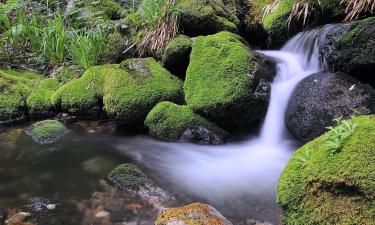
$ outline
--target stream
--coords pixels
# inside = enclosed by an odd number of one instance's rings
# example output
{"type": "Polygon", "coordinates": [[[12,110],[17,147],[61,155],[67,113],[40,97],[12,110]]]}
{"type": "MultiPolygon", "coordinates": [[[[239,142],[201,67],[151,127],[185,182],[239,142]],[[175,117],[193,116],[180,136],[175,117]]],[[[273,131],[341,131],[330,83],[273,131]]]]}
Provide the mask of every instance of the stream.
{"type": "Polygon", "coordinates": [[[23,204],[28,197],[43,196],[61,204],[74,204],[89,197],[97,187],[98,180],[119,164],[126,162],[139,162],[161,187],[175,196],[179,203],[185,204],[197,201],[210,203],[234,223],[252,218],[274,224],[280,224],[280,210],[276,202],[276,187],[280,174],[291,155],[300,145],[288,135],[284,123],[284,116],[289,98],[298,82],[307,76],[321,70],[316,46],[318,31],[314,30],[295,35],[280,51],[258,51],[277,61],[277,74],[273,81],[269,108],[259,134],[252,134],[244,140],[217,146],[209,146],[186,143],[173,143],[159,141],[143,135],[129,136],[115,134],[98,133],[92,134],[77,126],[71,127],[72,133],[65,137],[58,143],[41,147],[22,132],[29,124],[0,130],[0,208],[23,204]]]}

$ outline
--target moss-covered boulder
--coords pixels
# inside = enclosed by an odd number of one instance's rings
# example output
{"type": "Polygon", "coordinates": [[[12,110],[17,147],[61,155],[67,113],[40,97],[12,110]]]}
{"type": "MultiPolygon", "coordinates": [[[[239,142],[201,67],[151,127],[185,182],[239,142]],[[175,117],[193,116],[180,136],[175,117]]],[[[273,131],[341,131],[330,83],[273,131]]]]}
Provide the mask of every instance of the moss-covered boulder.
{"type": "Polygon", "coordinates": [[[86,117],[95,117],[99,115],[102,111],[103,101],[103,93],[104,83],[106,76],[113,73],[117,73],[121,71],[119,65],[113,64],[115,65],[107,65],[91,67],[84,73],[82,77],[73,80],[60,87],[55,93],[52,98],[54,104],[59,110],[70,113],[74,115],[86,117]]]}
{"type": "Polygon", "coordinates": [[[179,7],[181,11],[180,16],[180,23],[182,29],[186,35],[190,36],[194,36],[212,34],[216,33],[220,31],[224,31],[237,32],[238,30],[237,25],[239,25],[239,21],[233,12],[224,5],[221,0],[209,1],[211,0],[178,0],[177,2],[179,7]]]}
{"type": "Polygon", "coordinates": [[[145,121],[145,125],[148,129],[151,136],[162,140],[173,141],[185,141],[196,142],[204,144],[220,144],[224,142],[227,135],[225,131],[195,113],[187,106],[180,106],[170,102],[161,102],[150,111],[145,121]]]}
{"type": "Polygon", "coordinates": [[[344,72],[362,81],[369,83],[375,87],[375,39],[374,35],[375,29],[375,17],[371,17],[366,19],[353,22],[347,25],[334,25],[328,26],[322,31],[326,30],[322,35],[320,43],[320,54],[328,66],[331,71],[335,71],[344,72]]]}
{"type": "Polygon", "coordinates": [[[275,64],[256,52],[251,51],[240,37],[234,34],[227,32],[221,32],[214,35],[198,37],[194,42],[189,66],[187,72],[184,86],[185,98],[188,106],[195,112],[203,116],[228,131],[239,131],[243,128],[246,129],[248,125],[262,118],[265,114],[268,105],[270,88],[269,84],[272,80],[275,74],[275,64]]]}
{"type": "Polygon", "coordinates": [[[47,144],[51,144],[56,142],[64,136],[69,133],[69,130],[61,123],[55,120],[43,120],[45,121],[38,122],[32,125],[28,128],[25,131],[27,135],[31,136],[33,140],[39,144],[43,145],[47,144]]]}
{"type": "Polygon", "coordinates": [[[195,203],[177,208],[168,208],[164,209],[160,216],[155,220],[155,225],[169,225],[173,224],[196,225],[232,225],[232,223],[228,220],[219,212],[216,209],[209,205],[200,203],[195,203]]]}
{"type": "Polygon", "coordinates": [[[51,78],[48,78],[41,81],[36,88],[27,99],[27,102],[28,112],[31,117],[45,117],[52,116],[55,112],[55,108],[52,99],[52,97],[56,90],[60,87],[60,83],[55,79],[51,78]]]}
{"type": "MultiPolygon", "coordinates": [[[[323,224],[335,224],[339,225],[350,224],[373,224],[375,220],[375,116],[363,116],[352,119],[348,122],[352,130],[354,126],[354,132],[350,131],[343,135],[339,135],[332,131],[310,142],[299,149],[290,159],[280,178],[277,190],[277,199],[283,210],[283,222],[287,225],[304,224],[308,225],[323,224]],[[337,137],[339,145],[334,144],[337,137]]],[[[342,128],[347,125],[341,124],[342,128]]]]}
{"type": "Polygon", "coordinates": [[[37,84],[42,78],[40,75],[29,72],[20,72],[9,70],[0,70],[0,124],[13,122],[19,120],[25,119],[27,115],[27,110],[26,101],[29,96],[34,88],[37,84]]]}
{"type": "Polygon", "coordinates": [[[103,52],[99,58],[100,64],[108,64],[119,63],[126,59],[134,57],[135,53],[135,49],[130,47],[134,44],[134,43],[131,37],[130,37],[119,32],[116,32],[109,35],[107,41],[107,45],[103,52]]]}
{"type": "Polygon", "coordinates": [[[117,187],[121,189],[132,190],[137,191],[149,183],[147,176],[141,171],[141,169],[136,166],[132,164],[126,163],[128,164],[122,164],[117,167],[110,172],[107,176],[108,181],[110,182],[117,187]]]}
{"type": "Polygon", "coordinates": [[[130,59],[121,63],[121,73],[110,73],[106,80],[104,90],[104,108],[110,118],[111,118],[122,124],[143,124],[144,121],[149,111],[158,103],[162,101],[166,101],[181,102],[183,98],[182,81],[172,75],[157,62],[152,58],[138,58],[136,59],[130,59]]]}
{"type": "Polygon", "coordinates": [[[113,0],[100,0],[96,1],[86,1],[85,4],[86,5],[85,10],[95,15],[96,14],[103,14],[106,16],[110,19],[119,19],[120,17],[120,15],[121,5],[117,2],[113,0]]]}
{"type": "Polygon", "coordinates": [[[192,48],[193,41],[188,37],[186,36],[180,35],[175,38],[168,42],[168,43],[163,52],[162,59],[162,65],[172,73],[182,78],[186,77],[185,76],[188,65],[189,65],[190,55],[192,48]]]}

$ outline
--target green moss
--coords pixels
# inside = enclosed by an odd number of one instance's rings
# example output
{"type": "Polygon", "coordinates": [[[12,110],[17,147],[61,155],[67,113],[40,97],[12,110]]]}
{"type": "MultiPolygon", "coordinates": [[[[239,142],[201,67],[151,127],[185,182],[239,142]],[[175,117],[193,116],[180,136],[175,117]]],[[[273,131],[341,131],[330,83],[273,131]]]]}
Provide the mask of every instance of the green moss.
{"type": "Polygon", "coordinates": [[[166,140],[180,140],[181,137],[186,130],[194,128],[198,126],[202,126],[212,131],[217,132],[221,134],[227,133],[212,123],[208,121],[202,117],[196,114],[187,106],[180,106],[170,102],[161,102],[154,107],[149,113],[145,121],[145,125],[149,130],[150,135],[159,139],[166,140]]]}
{"type": "Polygon", "coordinates": [[[29,110],[29,114],[32,116],[37,116],[50,114],[54,109],[54,105],[52,101],[52,96],[55,92],[60,86],[60,83],[55,79],[50,78],[42,80],[37,87],[27,99],[27,105],[29,110]]]}
{"type": "Polygon", "coordinates": [[[182,77],[184,76],[189,63],[189,57],[191,52],[192,46],[193,41],[188,37],[187,36],[179,35],[168,43],[163,53],[162,59],[162,63],[164,67],[168,69],[172,73],[178,75],[182,77]]]}
{"type": "Polygon", "coordinates": [[[285,224],[304,224],[308,225],[317,224],[372,224],[375,220],[375,166],[373,162],[375,161],[375,117],[373,116],[363,116],[352,119],[351,122],[357,125],[355,132],[347,139],[342,147],[341,151],[331,157],[328,144],[329,135],[324,135],[303,146],[292,156],[282,174],[277,188],[278,198],[278,202],[281,206],[283,210],[283,220],[285,224]]]}
{"type": "Polygon", "coordinates": [[[43,145],[45,144],[49,144],[53,143],[57,141],[63,136],[69,133],[69,130],[65,128],[65,126],[61,123],[55,120],[43,120],[45,121],[38,122],[34,124],[26,130],[26,134],[32,137],[34,141],[38,143],[43,145]]]}
{"type": "Polygon", "coordinates": [[[0,70],[0,121],[5,122],[9,122],[15,119],[25,117],[27,109],[26,106],[26,100],[40,79],[43,77],[35,73],[27,72],[21,72],[10,70],[0,70]]]}
{"type": "Polygon", "coordinates": [[[236,123],[240,120],[246,121],[246,119],[254,120],[256,118],[249,118],[251,110],[257,107],[253,104],[251,93],[252,81],[249,75],[253,72],[255,65],[253,53],[249,50],[240,37],[234,34],[227,32],[222,32],[217,34],[204,37],[198,37],[194,42],[189,65],[184,86],[185,95],[185,99],[188,105],[194,111],[219,124],[225,129],[228,127],[224,124],[236,123]],[[242,111],[243,114],[238,117],[232,117],[242,111]]]}
{"type": "Polygon", "coordinates": [[[366,31],[370,26],[374,26],[375,22],[375,17],[371,17],[366,19],[353,22],[350,26],[349,28],[337,41],[339,45],[341,44],[343,45],[347,43],[352,43],[354,39],[366,31]]]}
{"type": "Polygon", "coordinates": [[[118,18],[119,16],[119,11],[121,10],[121,6],[116,2],[112,0],[98,0],[100,1],[96,1],[95,4],[92,2],[88,1],[86,8],[89,11],[95,13],[101,12],[105,14],[108,18],[118,18]]]}
{"type": "Polygon", "coordinates": [[[119,188],[124,189],[128,189],[137,191],[142,187],[143,187],[148,183],[148,179],[147,178],[141,170],[136,166],[132,164],[121,164],[110,172],[107,177],[109,181],[119,188]]]}
{"type": "Polygon", "coordinates": [[[236,16],[223,4],[219,1],[216,3],[212,1],[204,0],[179,0],[178,4],[181,10],[181,23],[185,33],[194,36],[208,34],[212,34],[217,32],[227,30],[225,31],[237,32],[237,26],[239,22],[236,16]]]}
{"type": "Polygon", "coordinates": [[[83,116],[89,115],[94,116],[98,115],[102,109],[102,103],[104,82],[106,77],[107,76],[112,73],[118,73],[120,69],[119,70],[119,65],[115,64],[113,65],[105,65],[92,67],[87,70],[82,77],[73,80],[64,85],[57,90],[52,99],[57,108],[70,113],[83,116]]]}
{"type": "Polygon", "coordinates": [[[82,74],[83,72],[77,67],[65,67],[67,68],[63,68],[57,75],[57,80],[62,83],[64,84],[74,79],[79,78],[82,74]]]}
{"type": "Polygon", "coordinates": [[[108,37],[108,41],[107,45],[105,49],[99,58],[100,58],[101,65],[102,64],[115,63],[119,63],[124,60],[124,59],[129,58],[132,56],[130,49],[128,53],[124,53],[125,49],[126,51],[133,43],[130,37],[123,36],[120,32],[116,32],[111,34],[108,37]]]}
{"type": "Polygon", "coordinates": [[[128,124],[133,124],[142,123],[146,117],[147,113],[159,102],[164,101],[179,101],[183,98],[182,87],[182,82],[163,68],[152,58],[140,58],[138,59],[131,59],[124,61],[121,65],[124,72],[111,74],[105,82],[104,108],[109,116],[121,123],[128,124]]]}
{"type": "Polygon", "coordinates": [[[280,0],[279,4],[274,11],[266,15],[263,20],[263,25],[266,30],[270,30],[275,27],[279,27],[276,29],[284,28],[287,26],[286,21],[286,19],[291,11],[293,7],[293,4],[297,2],[297,0],[280,0]]]}

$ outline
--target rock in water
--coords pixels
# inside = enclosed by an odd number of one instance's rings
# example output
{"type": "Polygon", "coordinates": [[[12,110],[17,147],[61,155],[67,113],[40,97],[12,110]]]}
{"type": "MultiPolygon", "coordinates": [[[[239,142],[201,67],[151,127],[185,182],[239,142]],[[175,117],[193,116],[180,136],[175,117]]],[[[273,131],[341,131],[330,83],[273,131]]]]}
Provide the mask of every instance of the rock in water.
{"type": "Polygon", "coordinates": [[[363,84],[351,77],[346,75],[321,72],[309,76],[301,81],[297,86],[290,99],[286,113],[285,123],[287,128],[291,134],[301,141],[305,143],[325,133],[327,127],[335,124],[334,119],[340,117],[349,118],[353,115],[365,115],[375,113],[375,91],[369,86],[363,84]]]}
{"type": "Polygon", "coordinates": [[[333,150],[331,144],[338,136],[333,130],[305,145],[295,152],[289,161],[280,178],[277,190],[277,195],[278,202],[283,210],[283,224],[287,225],[304,224],[334,224],[338,225],[351,224],[374,224],[375,220],[374,208],[375,202],[375,116],[359,116],[347,122],[356,126],[354,132],[350,132],[348,136],[340,141],[340,146],[333,150]]]}
{"type": "Polygon", "coordinates": [[[327,64],[330,71],[344,72],[362,81],[370,84],[375,88],[375,36],[373,35],[375,32],[375,17],[365,19],[353,22],[349,24],[327,25],[323,30],[319,43],[320,53],[321,57],[327,64]]]}
{"type": "Polygon", "coordinates": [[[63,124],[55,120],[43,120],[45,121],[38,122],[32,125],[28,128],[25,131],[27,135],[31,136],[34,141],[42,145],[55,143],[56,142],[61,138],[70,132],[63,124]]]}
{"type": "Polygon", "coordinates": [[[240,131],[248,129],[250,124],[264,117],[268,106],[269,99],[270,83],[275,75],[275,64],[263,56],[248,49],[248,47],[240,36],[227,32],[222,32],[214,35],[199,37],[194,41],[190,62],[187,72],[184,87],[186,103],[195,112],[214,122],[224,129],[230,131],[240,131]]]}
{"type": "Polygon", "coordinates": [[[147,178],[139,168],[132,164],[123,164],[121,165],[120,165],[114,169],[108,174],[107,179],[117,187],[121,189],[126,189],[135,190],[137,191],[146,185],[147,181],[147,178]]]}
{"type": "Polygon", "coordinates": [[[216,209],[209,205],[198,203],[193,204],[177,208],[170,208],[164,209],[161,215],[155,220],[155,225],[215,225],[231,225],[233,224],[229,221],[222,215],[216,209]]]}
{"type": "Polygon", "coordinates": [[[195,142],[203,144],[219,144],[223,143],[228,135],[227,132],[193,112],[188,106],[180,106],[170,102],[161,102],[152,109],[145,120],[145,125],[149,130],[150,135],[161,140],[174,141],[184,141],[195,142]]]}

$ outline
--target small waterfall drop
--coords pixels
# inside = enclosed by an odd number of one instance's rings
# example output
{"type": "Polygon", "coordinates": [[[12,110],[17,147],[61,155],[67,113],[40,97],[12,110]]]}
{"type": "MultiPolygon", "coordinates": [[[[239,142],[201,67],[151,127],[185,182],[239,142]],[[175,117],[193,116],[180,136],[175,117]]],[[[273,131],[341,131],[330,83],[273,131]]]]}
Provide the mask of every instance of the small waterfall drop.
{"type": "Polygon", "coordinates": [[[272,84],[270,104],[259,137],[253,137],[246,141],[217,146],[205,146],[188,143],[169,143],[157,141],[148,137],[136,137],[119,144],[118,149],[126,154],[130,155],[152,171],[154,177],[165,181],[165,185],[179,194],[183,193],[184,196],[198,196],[199,200],[203,199],[219,209],[222,213],[238,217],[254,218],[275,224],[279,224],[279,209],[275,201],[276,186],[281,172],[296,147],[294,141],[289,137],[284,124],[284,117],[289,98],[298,82],[307,76],[321,70],[317,49],[317,43],[318,31],[314,30],[298,34],[293,38],[279,51],[258,51],[277,62],[277,74],[272,84]]]}

